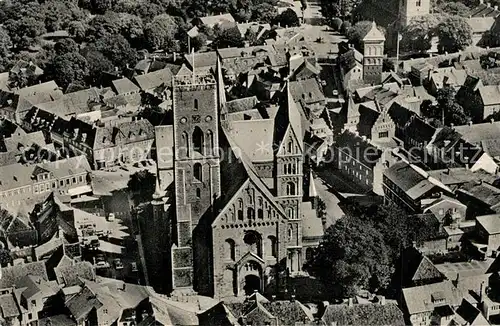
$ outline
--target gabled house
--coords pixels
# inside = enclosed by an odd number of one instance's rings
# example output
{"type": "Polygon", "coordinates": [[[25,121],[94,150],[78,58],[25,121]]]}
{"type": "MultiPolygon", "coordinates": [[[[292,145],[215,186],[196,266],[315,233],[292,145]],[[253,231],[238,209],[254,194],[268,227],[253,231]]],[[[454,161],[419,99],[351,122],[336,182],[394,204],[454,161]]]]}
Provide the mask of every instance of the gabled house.
{"type": "Polygon", "coordinates": [[[327,325],[347,326],[352,325],[358,325],[401,326],[405,325],[403,314],[397,305],[393,302],[386,302],[385,297],[378,303],[364,303],[352,304],[328,305],[325,310],[321,319],[327,325]]]}

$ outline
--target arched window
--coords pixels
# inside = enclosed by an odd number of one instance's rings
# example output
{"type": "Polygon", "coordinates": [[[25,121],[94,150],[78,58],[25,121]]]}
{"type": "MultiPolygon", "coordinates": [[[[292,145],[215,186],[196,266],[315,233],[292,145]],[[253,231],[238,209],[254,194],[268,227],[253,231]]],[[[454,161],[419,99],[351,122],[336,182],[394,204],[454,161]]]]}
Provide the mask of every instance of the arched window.
{"type": "Polygon", "coordinates": [[[234,261],[235,259],[235,244],[234,240],[230,239],[227,239],[225,242],[225,253],[226,259],[228,259],[234,261]]]}
{"type": "Polygon", "coordinates": [[[239,199],[238,204],[238,210],[237,214],[238,216],[238,220],[243,220],[243,200],[241,199],[239,199]]]}
{"type": "Polygon", "coordinates": [[[208,130],[206,134],[207,143],[206,154],[207,155],[214,155],[214,143],[213,134],[211,130],[208,130]]]}
{"type": "Polygon", "coordinates": [[[296,188],[294,183],[292,182],[288,182],[286,185],[286,194],[289,196],[295,196],[296,194],[296,188]]]}
{"type": "Polygon", "coordinates": [[[201,182],[202,180],[203,182],[203,172],[202,165],[199,163],[195,163],[194,166],[193,171],[193,175],[196,180],[201,182]]]}
{"type": "Polygon", "coordinates": [[[201,196],[201,190],[202,189],[198,188],[196,190],[196,197],[199,199],[201,196]]]}
{"type": "Polygon", "coordinates": [[[204,146],[204,137],[203,133],[199,127],[195,127],[194,131],[193,132],[193,147],[194,151],[198,152],[203,155],[204,154],[203,150],[204,146]]]}
{"type": "Polygon", "coordinates": [[[199,108],[199,104],[198,99],[194,99],[194,110],[198,110],[199,108]]]}
{"type": "Polygon", "coordinates": [[[290,225],[288,229],[288,241],[291,241],[292,240],[293,232],[293,227],[290,225]]]}
{"type": "Polygon", "coordinates": [[[181,138],[181,147],[180,152],[182,153],[186,153],[186,156],[189,156],[189,141],[188,134],[185,132],[183,132],[181,138]]]}
{"type": "Polygon", "coordinates": [[[274,236],[268,236],[268,243],[267,254],[268,256],[277,257],[277,244],[276,237],[274,236]]]}
{"type": "Polygon", "coordinates": [[[295,210],[292,208],[288,208],[287,211],[287,215],[289,219],[294,219],[295,217],[295,210]]]}
{"type": "Polygon", "coordinates": [[[312,259],[314,255],[314,249],[312,248],[307,248],[306,251],[306,260],[308,261],[312,259]]]}
{"type": "Polygon", "coordinates": [[[288,146],[288,153],[292,153],[293,151],[293,142],[291,141],[289,141],[288,146]]]}
{"type": "Polygon", "coordinates": [[[290,164],[292,165],[291,173],[294,174],[298,173],[296,171],[296,164],[294,163],[290,164]]]}
{"type": "Polygon", "coordinates": [[[257,213],[259,219],[263,219],[264,217],[263,209],[262,208],[258,208],[257,213]]]}
{"type": "Polygon", "coordinates": [[[262,247],[261,249],[262,243],[262,239],[261,235],[257,232],[252,230],[253,231],[247,231],[244,236],[244,243],[248,246],[250,251],[256,254],[260,257],[262,256],[262,247]]]}
{"type": "Polygon", "coordinates": [[[247,210],[247,217],[250,221],[251,220],[255,219],[255,212],[253,208],[252,207],[248,207],[247,210]]]}

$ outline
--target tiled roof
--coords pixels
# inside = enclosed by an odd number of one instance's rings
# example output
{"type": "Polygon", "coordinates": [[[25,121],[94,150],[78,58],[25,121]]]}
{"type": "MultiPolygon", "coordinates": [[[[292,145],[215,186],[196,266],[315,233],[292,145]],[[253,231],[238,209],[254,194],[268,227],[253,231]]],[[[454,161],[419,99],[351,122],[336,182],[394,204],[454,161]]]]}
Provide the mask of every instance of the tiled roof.
{"type": "Polygon", "coordinates": [[[312,202],[301,202],[302,226],[302,237],[304,238],[321,239],[324,234],[324,229],[322,220],[317,215],[316,210],[312,208],[312,202]]]}
{"type": "Polygon", "coordinates": [[[113,80],[112,83],[114,89],[117,93],[118,95],[123,94],[137,92],[140,90],[138,86],[133,83],[130,79],[126,78],[122,78],[117,80],[113,80]]]}
{"type": "Polygon", "coordinates": [[[493,17],[472,17],[467,19],[467,21],[472,30],[473,33],[476,34],[482,33],[490,31],[490,30],[495,23],[495,18],[493,17]]]}
{"type": "Polygon", "coordinates": [[[234,121],[230,122],[230,128],[229,132],[239,148],[248,156],[250,160],[254,162],[263,161],[273,161],[274,120],[270,119],[261,119],[259,120],[254,120],[234,121]]]}
{"type": "Polygon", "coordinates": [[[48,278],[44,262],[34,262],[30,263],[12,266],[2,268],[2,276],[0,279],[0,289],[3,289],[15,286],[22,278],[28,275],[36,276],[41,277],[44,281],[48,281],[48,278]]]}
{"type": "Polygon", "coordinates": [[[26,275],[17,282],[15,287],[19,289],[24,288],[26,289],[22,292],[22,296],[28,300],[39,293],[43,298],[48,298],[56,295],[59,290],[57,283],[48,281],[39,276],[31,275],[26,275]]]}
{"type": "Polygon", "coordinates": [[[385,37],[383,33],[378,29],[376,24],[374,20],[371,27],[371,28],[365,36],[364,35],[363,41],[385,41],[385,37]]]}
{"type": "Polygon", "coordinates": [[[57,100],[38,104],[35,106],[38,108],[54,114],[60,117],[64,117],[70,115],[83,113],[91,111],[91,104],[95,104],[100,102],[100,95],[97,88],[93,87],[92,88],[86,89],[79,91],[65,94],[57,100]]]}
{"type": "Polygon", "coordinates": [[[487,85],[478,88],[479,94],[484,105],[495,105],[500,104],[500,85],[487,85]]]}
{"type": "Polygon", "coordinates": [[[454,306],[459,306],[462,297],[460,291],[456,289],[452,282],[447,280],[437,283],[426,285],[407,288],[403,289],[403,295],[406,306],[410,315],[426,312],[432,312],[434,309],[433,297],[435,301],[438,295],[444,299],[447,304],[454,306]]]}
{"type": "Polygon", "coordinates": [[[156,126],[155,129],[156,144],[157,156],[157,161],[158,169],[173,169],[173,152],[174,142],[173,125],[166,125],[164,126],[156,126]]]}
{"type": "Polygon", "coordinates": [[[189,64],[192,69],[193,65],[193,56],[194,58],[194,67],[195,69],[199,67],[208,68],[215,67],[217,59],[217,52],[213,51],[209,52],[208,52],[189,54],[185,54],[184,56],[186,60],[189,64]]]}
{"type": "Polygon", "coordinates": [[[148,120],[142,119],[141,120],[131,121],[122,123],[116,126],[108,126],[96,128],[93,146],[94,150],[106,148],[113,146],[132,143],[145,140],[150,140],[154,139],[154,127],[148,120]]]}
{"type": "Polygon", "coordinates": [[[151,90],[163,85],[171,87],[172,85],[172,81],[173,75],[169,68],[165,68],[159,70],[142,75],[138,75],[134,77],[135,82],[137,83],[142,90],[151,90]]]}
{"type": "Polygon", "coordinates": [[[468,73],[464,70],[458,70],[453,67],[447,67],[445,68],[438,68],[433,70],[430,74],[430,79],[435,83],[438,88],[442,88],[445,84],[453,86],[459,86],[463,85],[465,81],[468,73]]]}
{"type": "Polygon", "coordinates": [[[80,278],[93,281],[96,278],[92,264],[89,262],[83,261],[85,262],[79,262],[71,265],[67,265],[56,267],[54,270],[58,283],[67,286],[80,285],[82,284],[80,278]]]}
{"type": "Polygon", "coordinates": [[[357,160],[368,166],[372,166],[376,165],[378,161],[382,154],[382,151],[376,146],[363,139],[363,138],[347,130],[339,136],[336,142],[336,147],[343,151],[345,151],[351,155],[357,160]],[[356,157],[358,153],[360,157],[356,157]]]}
{"type": "Polygon", "coordinates": [[[495,18],[500,15],[500,11],[494,7],[485,3],[480,3],[479,5],[469,11],[468,16],[475,17],[490,17],[495,18]]]}
{"type": "Polygon", "coordinates": [[[215,25],[227,22],[234,23],[236,22],[234,18],[231,14],[227,13],[228,14],[224,14],[208,16],[198,18],[203,24],[212,27],[215,25]]]}
{"type": "Polygon", "coordinates": [[[290,91],[295,101],[298,102],[302,101],[308,104],[313,103],[325,101],[325,97],[323,93],[320,85],[316,78],[310,78],[305,80],[295,81],[289,82],[290,87],[290,91]]]}
{"type": "Polygon", "coordinates": [[[323,315],[322,320],[328,325],[348,326],[367,325],[401,326],[405,325],[403,314],[396,304],[392,303],[380,304],[356,304],[352,306],[344,305],[329,305],[326,309],[323,315]]]}
{"type": "Polygon", "coordinates": [[[485,215],[476,217],[477,223],[479,223],[486,231],[490,235],[496,234],[500,233],[500,215],[498,214],[493,214],[491,215],[485,215]]]}
{"type": "Polygon", "coordinates": [[[10,293],[7,294],[1,295],[0,296],[0,305],[1,313],[4,319],[6,319],[20,316],[21,313],[16,301],[14,294],[10,293]]]}
{"type": "Polygon", "coordinates": [[[258,100],[256,96],[252,96],[252,97],[241,98],[226,102],[226,106],[228,113],[232,113],[250,110],[253,109],[258,102],[258,100]]]}
{"type": "Polygon", "coordinates": [[[84,287],[80,292],[72,297],[65,303],[72,316],[79,322],[80,322],[90,313],[93,308],[100,309],[103,305],[103,303],[99,301],[93,292],[88,287],[84,287]]]}
{"type": "Polygon", "coordinates": [[[44,148],[46,144],[45,137],[42,131],[37,131],[39,132],[34,132],[26,134],[19,136],[13,135],[9,138],[5,138],[4,141],[7,152],[15,151],[16,153],[18,150],[18,146],[21,145],[25,147],[29,147],[34,144],[44,148]]]}

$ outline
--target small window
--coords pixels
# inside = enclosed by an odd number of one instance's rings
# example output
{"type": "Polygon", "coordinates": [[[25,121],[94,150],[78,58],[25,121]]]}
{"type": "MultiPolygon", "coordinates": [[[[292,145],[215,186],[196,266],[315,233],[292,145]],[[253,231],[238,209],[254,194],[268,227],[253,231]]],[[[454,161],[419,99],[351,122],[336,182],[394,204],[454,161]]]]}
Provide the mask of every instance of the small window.
{"type": "Polygon", "coordinates": [[[194,110],[198,110],[199,108],[199,104],[198,99],[194,99],[194,110]]]}
{"type": "Polygon", "coordinates": [[[62,180],[60,180],[59,183],[60,186],[64,186],[64,181],[62,180]]]}
{"type": "Polygon", "coordinates": [[[31,304],[35,306],[36,306],[36,300],[31,300],[31,304]]]}
{"type": "Polygon", "coordinates": [[[31,320],[33,316],[32,317],[32,313],[29,313],[28,315],[28,319],[31,320]]]}
{"type": "Polygon", "coordinates": [[[199,199],[201,196],[201,192],[200,188],[197,188],[196,191],[196,197],[199,199]]]}
{"type": "Polygon", "coordinates": [[[389,135],[388,131],[384,131],[386,132],[380,132],[379,134],[379,138],[387,138],[389,135]]]}
{"type": "Polygon", "coordinates": [[[66,179],[66,185],[69,185],[70,183],[70,179],[66,179]]]}
{"type": "Polygon", "coordinates": [[[76,181],[76,177],[73,177],[72,180],[73,184],[74,183],[78,182],[76,181]]]}
{"type": "Polygon", "coordinates": [[[416,3],[416,7],[421,7],[422,3],[422,1],[421,0],[417,0],[416,3]]]}

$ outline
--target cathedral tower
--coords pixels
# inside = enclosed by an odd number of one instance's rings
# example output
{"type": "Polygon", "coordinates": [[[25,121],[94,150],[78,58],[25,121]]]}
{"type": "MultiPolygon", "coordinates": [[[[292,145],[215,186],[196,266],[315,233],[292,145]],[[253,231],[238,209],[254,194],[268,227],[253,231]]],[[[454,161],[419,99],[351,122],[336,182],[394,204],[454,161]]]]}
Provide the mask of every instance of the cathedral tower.
{"type": "Polygon", "coordinates": [[[185,291],[197,291],[204,293],[206,284],[205,279],[209,279],[211,275],[206,275],[208,268],[210,253],[210,249],[203,241],[209,241],[207,234],[197,237],[198,231],[204,228],[200,226],[213,217],[212,208],[214,201],[220,194],[220,160],[218,148],[218,106],[216,82],[212,75],[193,75],[174,77],[173,101],[174,119],[174,164],[176,219],[177,228],[172,251],[172,281],[174,290],[185,291]]]}
{"type": "Polygon", "coordinates": [[[370,30],[363,39],[364,50],[363,67],[363,79],[365,83],[370,84],[378,84],[382,82],[382,73],[384,54],[385,35],[378,29],[376,24],[374,21],[370,30]]]}
{"type": "Polygon", "coordinates": [[[430,12],[431,5],[429,0],[400,0],[399,10],[400,22],[401,27],[403,28],[407,26],[413,18],[428,15],[430,12]]]}

